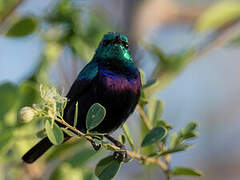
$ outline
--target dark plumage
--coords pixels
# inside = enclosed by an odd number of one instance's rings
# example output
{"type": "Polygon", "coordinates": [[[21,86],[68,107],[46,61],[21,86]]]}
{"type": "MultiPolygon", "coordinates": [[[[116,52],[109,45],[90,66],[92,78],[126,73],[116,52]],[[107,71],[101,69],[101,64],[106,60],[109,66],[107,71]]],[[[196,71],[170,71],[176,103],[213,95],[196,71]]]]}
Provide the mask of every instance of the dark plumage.
{"type": "MultiPolygon", "coordinates": [[[[72,86],[67,96],[69,100],[64,111],[64,118],[68,123],[72,125],[74,116],[76,102],[78,102],[79,110],[77,128],[81,131],[86,133],[86,128],[85,121],[87,112],[91,105],[98,102],[106,108],[106,115],[104,119],[97,127],[92,130],[94,132],[109,133],[117,129],[120,125],[124,123],[128,117],[134,110],[138,102],[140,95],[141,85],[140,74],[133,61],[128,50],[128,40],[125,35],[118,33],[107,33],[103,38],[93,58],[84,68],[79,74],[72,86]]],[[[52,145],[48,138],[44,138],[23,156],[23,160],[28,163],[32,163],[51,147],[52,145]]],[[[69,137],[65,136],[65,141],[69,139],[69,137]]]]}

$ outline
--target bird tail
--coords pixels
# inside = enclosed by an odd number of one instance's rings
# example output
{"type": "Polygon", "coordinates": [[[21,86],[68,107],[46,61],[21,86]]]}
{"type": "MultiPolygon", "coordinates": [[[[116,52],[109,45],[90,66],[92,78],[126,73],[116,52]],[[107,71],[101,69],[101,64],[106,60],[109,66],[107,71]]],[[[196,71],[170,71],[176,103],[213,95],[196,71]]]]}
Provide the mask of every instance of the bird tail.
{"type": "MultiPolygon", "coordinates": [[[[53,145],[48,138],[49,137],[46,137],[44,138],[40,141],[26,153],[23,155],[22,160],[26,163],[32,163],[34,162],[41,156],[52,146],[53,146],[53,145]]],[[[70,136],[64,135],[64,141],[62,142],[66,142],[69,138],[70,140],[70,136]]]]}
{"type": "Polygon", "coordinates": [[[23,155],[22,160],[27,163],[32,163],[36,160],[42,155],[53,145],[48,138],[49,137],[46,137],[44,138],[33,147],[26,153],[23,155]]]}

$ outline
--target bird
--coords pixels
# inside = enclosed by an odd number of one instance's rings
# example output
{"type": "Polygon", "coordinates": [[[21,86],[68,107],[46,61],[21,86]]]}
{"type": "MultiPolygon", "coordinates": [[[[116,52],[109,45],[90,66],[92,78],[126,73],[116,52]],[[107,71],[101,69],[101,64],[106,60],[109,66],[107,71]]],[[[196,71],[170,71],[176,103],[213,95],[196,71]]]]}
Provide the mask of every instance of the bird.
{"type": "MultiPolygon", "coordinates": [[[[94,103],[100,103],[106,110],[106,114],[102,122],[90,132],[105,133],[111,133],[120,127],[134,111],[138,102],[140,97],[142,84],[139,71],[134,62],[129,50],[129,42],[127,36],[119,32],[110,32],[105,34],[99,44],[91,61],[81,70],[66,96],[68,100],[67,104],[65,108],[63,117],[65,121],[71,125],[74,123],[74,115],[77,102],[78,104],[78,116],[76,128],[84,133],[87,131],[86,126],[86,116],[89,109],[94,103]]],[[[22,160],[26,163],[32,163],[38,159],[42,155],[53,145],[47,137],[45,137],[27,152],[23,155],[22,160]]],[[[65,134],[64,142],[71,138],[65,134]]]]}

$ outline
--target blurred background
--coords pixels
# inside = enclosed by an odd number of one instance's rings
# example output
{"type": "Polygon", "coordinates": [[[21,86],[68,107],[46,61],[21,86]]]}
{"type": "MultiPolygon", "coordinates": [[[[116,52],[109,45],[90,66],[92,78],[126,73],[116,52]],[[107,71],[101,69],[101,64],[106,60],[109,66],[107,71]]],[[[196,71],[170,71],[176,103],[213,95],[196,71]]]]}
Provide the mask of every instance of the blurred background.
{"type": "MultiPolygon", "coordinates": [[[[0,0],[0,124],[0,179],[56,179],[90,179],[95,178],[91,173],[97,161],[101,155],[95,157],[83,142],[73,142],[68,146],[51,150],[46,157],[36,164],[29,166],[23,165],[20,158],[39,139],[34,135],[40,128],[34,121],[24,126],[17,121],[17,112],[21,107],[35,103],[39,101],[39,84],[52,84],[66,93],[80,70],[91,59],[100,40],[105,33],[112,31],[119,31],[127,34],[130,39],[131,52],[138,67],[142,69],[145,75],[145,81],[157,79],[156,85],[148,91],[148,96],[161,99],[165,105],[163,118],[175,127],[173,131],[177,131],[192,119],[200,122],[199,138],[195,140],[196,145],[187,151],[174,154],[171,162],[171,166],[183,165],[197,168],[204,172],[204,176],[199,178],[176,177],[173,179],[240,180],[240,158],[239,154],[240,146],[237,140],[240,130],[240,85],[239,81],[240,53],[239,49],[240,41],[240,1],[202,0],[103,0],[47,0],[43,1],[23,0],[0,0]],[[78,157],[77,163],[72,161],[78,157]]],[[[144,179],[155,180],[164,177],[158,167],[145,168],[136,161],[132,161],[121,168],[115,179],[144,179]]],[[[136,112],[128,122],[130,130],[140,126],[136,112]]],[[[133,137],[136,144],[140,144],[139,133],[134,133],[133,137]]],[[[100,152],[105,156],[107,152],[100,152]]]]}

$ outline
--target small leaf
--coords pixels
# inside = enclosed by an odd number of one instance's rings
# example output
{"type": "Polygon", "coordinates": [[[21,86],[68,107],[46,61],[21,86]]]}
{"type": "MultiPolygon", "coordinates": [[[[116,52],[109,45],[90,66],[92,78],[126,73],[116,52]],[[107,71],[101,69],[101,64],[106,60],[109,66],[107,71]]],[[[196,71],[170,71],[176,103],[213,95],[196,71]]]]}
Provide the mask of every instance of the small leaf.
{"type": "Polygon", "coordinates": [[[193,146],[191,145],[181,145],[177,146],[175,148],[171,149],[161,152],[157,153],[158,156],[161,156],[174,153],[186,150],[190,148],[191,147],[193,146]]]}
{"type": "Polygon", "coordinates": [[[174,168],[171,172],[171,175],[180,176],[178,175],[191,176],[203,176],[203,173],[200,171],[195,169],[182,167],[178,167],[174,168]]]}
{"type": "Polygon", "coordinates": [[[105,158],[100,161],[97,165],[95,171],[95,175],[101,180],[109,180],[113,178],[117,173],[120,168],[121,163],[116,160],[116,158],[115,160],[113,156],[109,156],[105,158]]]}
{"type": "Polygon", "coordinates": [[[122,127],[122,129],[125,135],[130,146],[133,152],[134,150],[135,152],[135,148],[132,137],[131,136],[127,125],[126,124],[125,122],[122,127]]]}
{"type": "Polygon", "coordinates": [[[163,120],[160,120],[156,122],[156,126],[162,126],[168,129],[172,129],[173,128],[172,125],[168,124],[167,122],[163,120]]]}
{"type": "Polygon", "coordinates": [[[198,123],[193,121],[193,122],[188,123],[184,129],[183,132],[183,134],[187,134],[194,131],[197,127],[198,125],[198,123]]]}
{"type": "Polygon", "coordinates": [[[119,141],[122,143],[120,144],[125,144],[126,142],[126,137],[124,135],[120,135],[122,136],[119,136],[119,141]]]}
{"type": "Polygon", "coordinates": [[[88,111],[86,120],[86,124],[87,130],[91,130],[100,124],[103,120],[106,114],[106,110],[105,109],[101,104],[97,103],[96,103],[92,105],[88,111]]]}
{"type": "Polygon", "coordinates": [[[38,20],[33,17],[26,17],[22,19],[21,19],[14,24],[8,31],[6,35],[6,36],[11,37],[21,37],[26,36],[34,32],[36,28],[38,23],[37,21],[38,20]]]}
{"type": "Polygon", "coordinates": [[[55,123],[53,125],[53,129],[51,126],[51,122],[50,124],[49,120],[46,120],[45,125],[46,133],[49,139],[54,145],[58,145],[62,143],[64,138],[63,133],[60,127],[55,123]]]}
{"type": "Polygon", "coordinates": [[[170,144],[171,149],[172,148],[176,147],[177,143],[179,139],[178,135],[175,133],[173,133],[171,137],[170,144]]]}
{"type": "Polygon", "coordinates": [[[77,101],[76,105],[74,117],[74,127],[76,127],[78,119],[78,103],[77,101]]]}
{"type": "Polygon", "coordinates": [[[142,147],[150,145],[156,142],[161,140],[166,136],[168,131],[167,130],[166,128],[162,127],[157,127],[153,128],[151,131],[150,130],[144,138],[141,145],[142,147]]]}
{"type": "Polygon", "coordinates": [[[154,99],[150,99],[149,102],[148,111],[148,115],[149,119],[152,123],[154,126],[158,120],[159,121],[163,113],[164,109],[164,103],[160,100],[154,99]]]}
{"type": "Polygon", "coordinates": [[[185,139],[189,139],[197,137],[199,135],[195,132],[190,132],[188,133],[183,135],[184,140],[185,139]]]}

